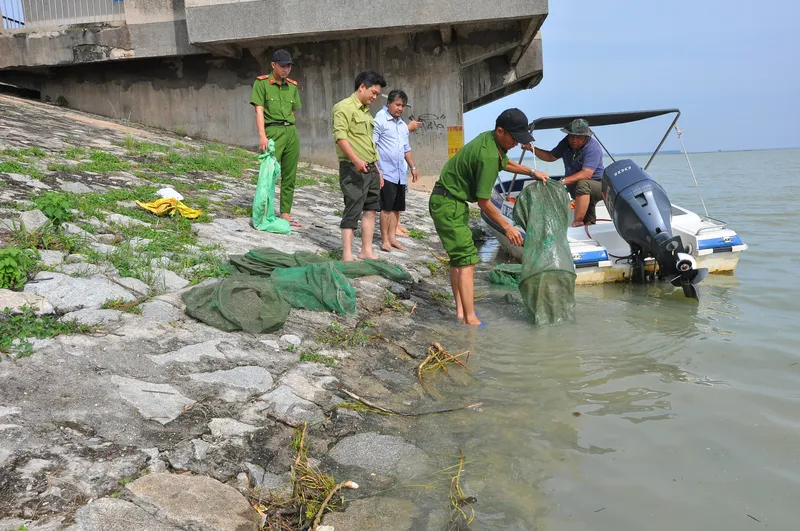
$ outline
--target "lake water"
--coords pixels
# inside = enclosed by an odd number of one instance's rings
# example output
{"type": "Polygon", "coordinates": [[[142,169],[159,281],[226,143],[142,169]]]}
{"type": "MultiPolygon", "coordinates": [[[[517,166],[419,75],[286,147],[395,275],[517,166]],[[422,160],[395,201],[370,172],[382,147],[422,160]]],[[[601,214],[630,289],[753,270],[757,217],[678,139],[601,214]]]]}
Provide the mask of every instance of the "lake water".
{"type": "MultiPolygon", "coordinates": [[[[463,481],[468,495],[476,496],[474,530],[747,530],[752,529],[797,530],[800,526],[800,286],[797,269],[800,258],[796,210],[800,202],[800,150],[696,154],[691,157],[711,216],[728,221],[748,246],[733,276],[711,275],[702,283],[700,304],[669,287],[620,285],[577,287],[577,323],[539,328],[529,324],[523,307],[505,302],[508,291],[487,285],[486,273],[494,263],[480,265],[478,308],[489,325],[485,330],[465,332],[448,323],[441,324],[443,334],[467,334],[474,380],[447,388],[448,402],[484,402],[484,409],[415,419],[410,439],[428,451],[463,448],[469,460],[463,481]]],[[[650,167],[650,174],[664,186],[674,203],[703,213],[683,155],[662,155],[650,167]]],[[[539,164],[540,169],[563,174],[563,165],[539,164]]]]}

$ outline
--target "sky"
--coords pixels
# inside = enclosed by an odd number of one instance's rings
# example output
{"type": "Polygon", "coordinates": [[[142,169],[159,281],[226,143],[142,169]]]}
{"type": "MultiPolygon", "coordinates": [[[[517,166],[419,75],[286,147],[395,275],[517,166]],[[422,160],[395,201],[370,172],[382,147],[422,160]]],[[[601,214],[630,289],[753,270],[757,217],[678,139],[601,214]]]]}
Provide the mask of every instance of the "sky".
{"type": "MultiPolygon", "coordinates": [[[[800,147],[800,28],[800,3],[795,0],[766,0],[759,2],[736,0],[673,0],[662,2],[643,0],[611,0],[604,2],[581,0],[549,0],[549,13],[541,30],[543,49],[543,80],[535,88],[514,94],[465,114],[465,141],[494,126],[495,117],[506,108],[519,107],[531,121],[536,117],[678,107],[682,113],[679,122],[688,151],[709,151],[800,147]]],[[[663,116],[633,125],[610,126],[598,130],[601,139],[613,153],[653,151],[671,120],[663,116]]],[[[552,149],[564,133],[544,131],[535,136],[538,147],[552,149]]],[[[673,133],[663,149],[681,148],[673,133]]]]}

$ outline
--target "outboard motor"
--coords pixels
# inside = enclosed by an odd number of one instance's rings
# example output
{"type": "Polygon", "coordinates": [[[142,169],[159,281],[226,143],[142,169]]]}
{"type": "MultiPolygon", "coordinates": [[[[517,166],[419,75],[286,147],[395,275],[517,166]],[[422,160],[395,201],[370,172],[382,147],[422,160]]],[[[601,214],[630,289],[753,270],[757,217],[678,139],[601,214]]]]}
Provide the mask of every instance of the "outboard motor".
{"type": "Polygon", "coordinates": [[[656,279],[670,281],[675,287],[682,287],[685,296],[700,299],[697,284],[706,277],[708,270],[704,268],[698,269],[696,262],[682,242],[680,236],[673,236],[671,227],[672,209],[670,201],[664,189],[633,161],[628,159],[618,161],[606,167],[603,177],[603,186],[607,206],[617,231],[630,245],[632,252],[632,281],[642,283],[656,279]],[[645,267],[645,260],[652,256],[658,266],[650,273],[645,267]]]}

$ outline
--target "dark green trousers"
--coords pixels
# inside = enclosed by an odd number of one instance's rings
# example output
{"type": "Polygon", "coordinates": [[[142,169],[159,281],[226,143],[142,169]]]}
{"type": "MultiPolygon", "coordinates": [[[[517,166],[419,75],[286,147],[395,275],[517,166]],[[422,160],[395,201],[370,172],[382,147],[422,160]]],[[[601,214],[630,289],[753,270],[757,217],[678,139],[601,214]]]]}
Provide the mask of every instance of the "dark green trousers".
{"type": "Polygon", "coordinates": [[[275,142],[275,157],[281,168],[280,203],[280,214],[290,213],[292,208],[300,149],[300,140],[295,126],[272,125],[265,128],[266,137],[275,142]]]}

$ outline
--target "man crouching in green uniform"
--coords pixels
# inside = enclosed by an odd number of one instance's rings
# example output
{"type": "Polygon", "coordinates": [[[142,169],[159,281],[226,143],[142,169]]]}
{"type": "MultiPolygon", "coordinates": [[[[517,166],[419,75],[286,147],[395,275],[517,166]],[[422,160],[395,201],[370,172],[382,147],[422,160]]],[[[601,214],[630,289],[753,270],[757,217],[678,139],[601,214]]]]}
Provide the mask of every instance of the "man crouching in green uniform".
{"type": "Polygon", "coordinates": [[[492,204],[490,199],[497,176],[501,170],[531,176],[543,182],[549,178],[546,173],[509,161],[506,152],[518,144],[529,145],[533,140],[525,114],[518,109],[508,109],[497,118],[495,129],[480,134],[461,149],[443,168],[439,179],[434,186],[429,202],[429,209],[438,235],[450,259],[450,280],[456,303],[457,315],[466,325],[475,326],[483,325],[474,311],[474,270],[479,258],[469,227],[469,202],[477,202],[480,209],[503,230],[513,245],[523,245],[521,233],[509,223],[492,204]]]}
{"type": "Polygon", "coordinates": [[[275,156],[281,170],[280,216],[296,227],[301,227],[291,216],[297,168],[300,151],[300,141],[295,125],[296,121],[295,112],[302,107],[296,80],[288,79],[293,63],[290,54],[285,50],[276,50],[272,57],[272,74],[258,76],[253,86],[250,103],[255,107],[256,124],[259,137],[259,148],[261,152],[266,152],[270,138],[275,144],[275,156]]]}

